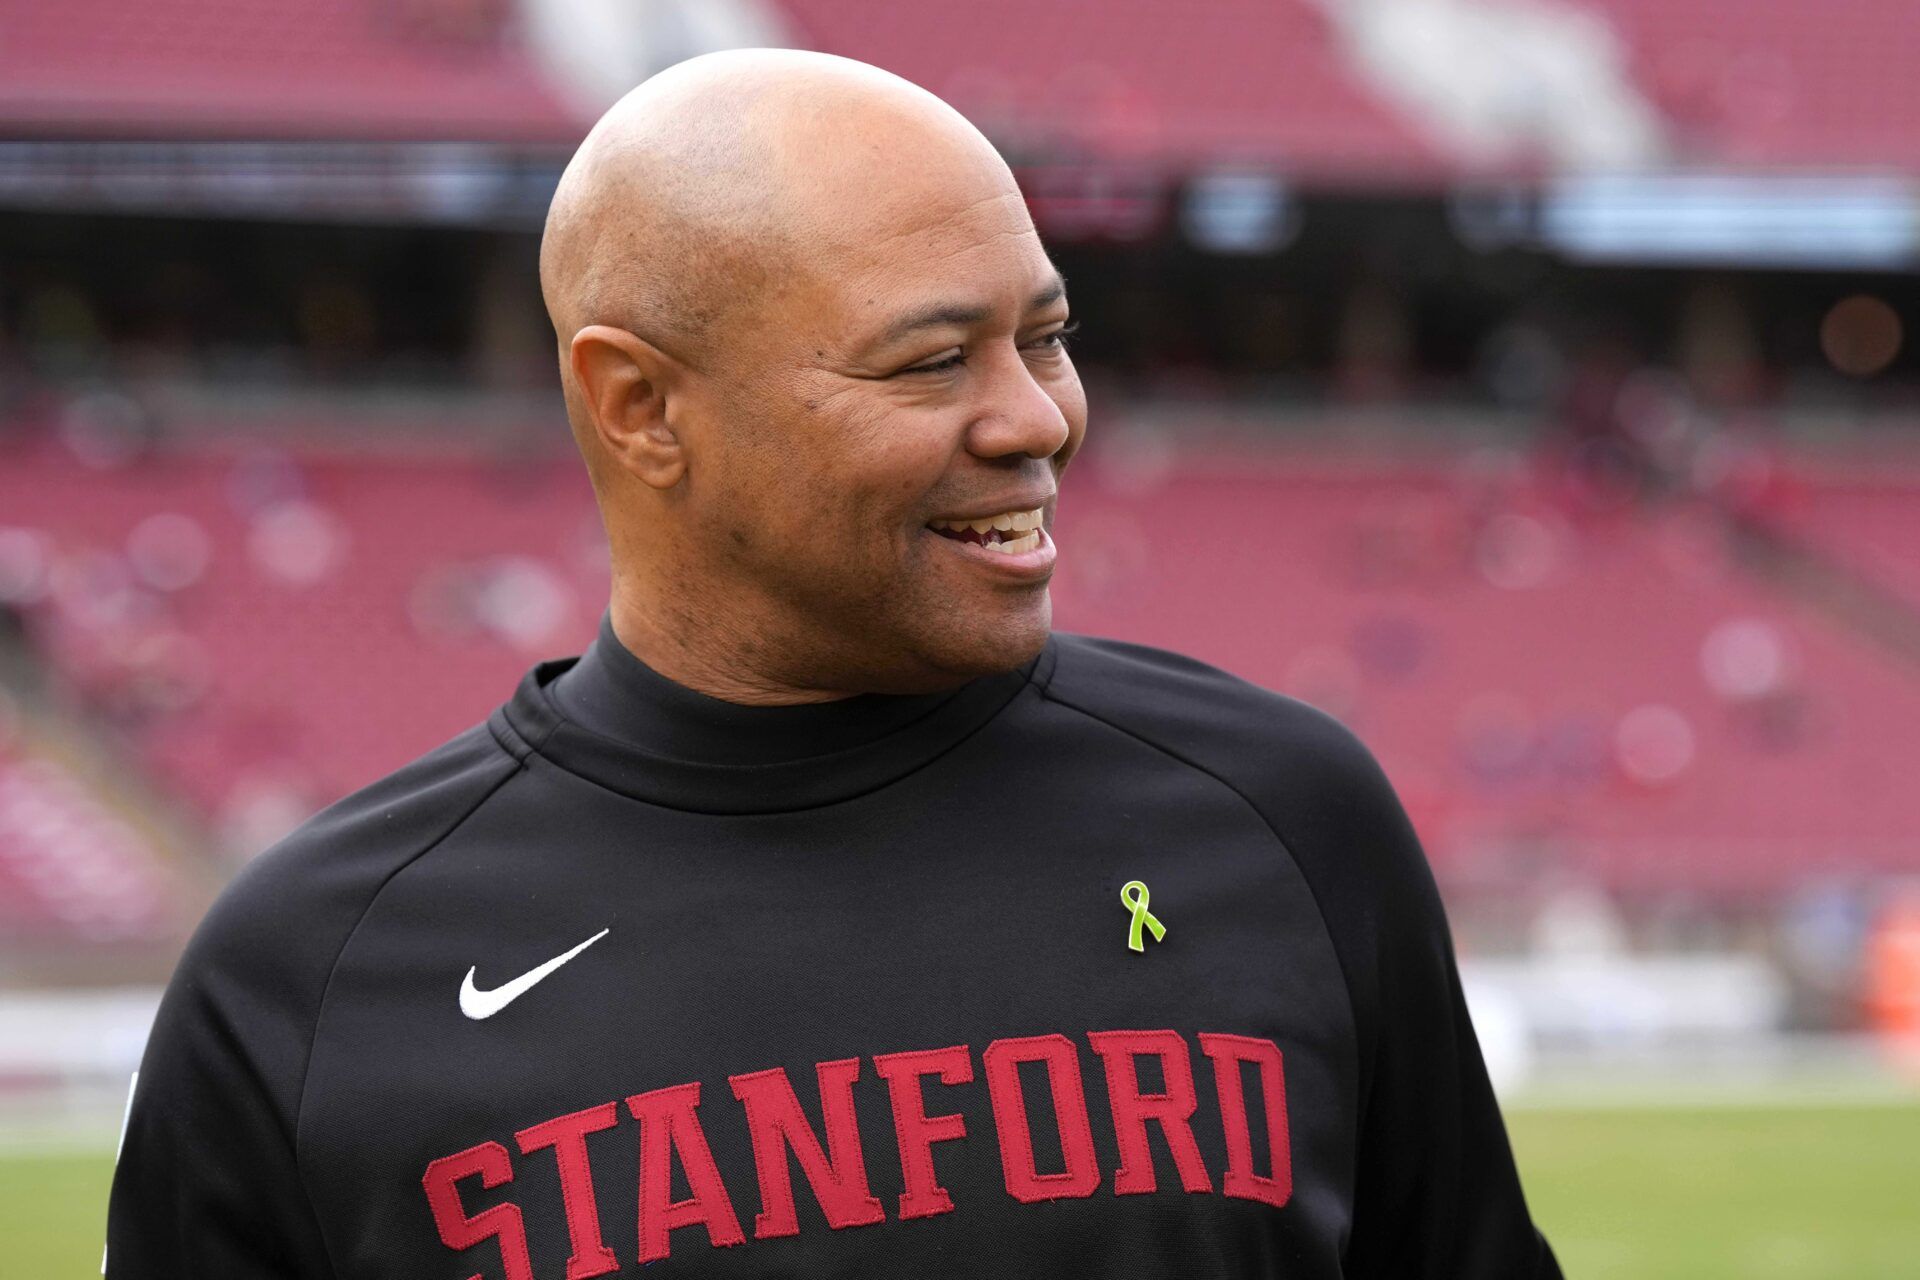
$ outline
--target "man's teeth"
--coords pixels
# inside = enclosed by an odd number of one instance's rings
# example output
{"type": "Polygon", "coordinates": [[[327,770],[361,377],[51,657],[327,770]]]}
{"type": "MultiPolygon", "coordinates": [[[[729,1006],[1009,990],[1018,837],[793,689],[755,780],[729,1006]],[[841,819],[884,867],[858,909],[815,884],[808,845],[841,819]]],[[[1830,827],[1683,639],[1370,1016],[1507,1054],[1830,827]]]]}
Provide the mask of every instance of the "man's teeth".
{"type": "Polygon", "coordinates": [[[981,534],[991,531],[1022,533],[1038,529],[1042,522],[1042,510],[1038,508],[1024,511],[1011,511],[969,521],[940,520],[932,522],[934,528],[962,532],[970,531],[981,534]]]}
{"type": "Polygon", "coordinates": [[[980,544],[987,550],[1011,555],[1033,550],[1039,546],[1041,535],[1037,528],[1027,533],[1009,540],[980,544]]]}
{"type": "Polygon", "coordinates": [[[939,532],[1002,554],[1015,555],[1036,549],[1042,540],[1043,509],[1005,512],[973,520],[935,520],[929,526],[939,532]]]}

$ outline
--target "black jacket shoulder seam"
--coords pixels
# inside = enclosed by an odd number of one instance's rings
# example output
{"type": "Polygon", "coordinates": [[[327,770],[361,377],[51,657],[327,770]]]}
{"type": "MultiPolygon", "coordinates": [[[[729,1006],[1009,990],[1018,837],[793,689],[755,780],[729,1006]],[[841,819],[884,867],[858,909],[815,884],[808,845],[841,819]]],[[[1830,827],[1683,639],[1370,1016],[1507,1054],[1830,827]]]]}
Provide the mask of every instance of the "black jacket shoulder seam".
{"type": "MultiPolygon", "coordinates": [[[[514,765],[489,786],[437,836],[391,868],[368,897],[330,962],[309,1033],[308,1049],[303,1064],[291,1135],[295,1172],[302,1192],[311,1206],[312,1200],[300,1154],[300,1146],[306,1096],[321,1021],[339,963],[374,905],[394,878],[402,871],[431,852],[456,832],[507,783],[524,771],[524,762],[502,749],[514,765]]],[[[328,1258],[329,1271],[335,1270],[328,1258]]]]}

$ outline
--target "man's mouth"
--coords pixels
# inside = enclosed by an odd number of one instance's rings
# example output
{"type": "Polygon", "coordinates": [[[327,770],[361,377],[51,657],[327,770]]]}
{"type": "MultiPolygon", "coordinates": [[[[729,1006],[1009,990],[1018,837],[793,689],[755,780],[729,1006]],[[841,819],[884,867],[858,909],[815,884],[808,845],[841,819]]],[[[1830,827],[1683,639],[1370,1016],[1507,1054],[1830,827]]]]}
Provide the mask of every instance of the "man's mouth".
{"type": "Polygon", "coordinates": [[[937,520],[929,522],[929,527],[941,536],[958,541],[971,542],[993,552],[1014,555],[1034,550],[1041,542],[1042,508],[1005,512],[970,520],[937,520]]]}

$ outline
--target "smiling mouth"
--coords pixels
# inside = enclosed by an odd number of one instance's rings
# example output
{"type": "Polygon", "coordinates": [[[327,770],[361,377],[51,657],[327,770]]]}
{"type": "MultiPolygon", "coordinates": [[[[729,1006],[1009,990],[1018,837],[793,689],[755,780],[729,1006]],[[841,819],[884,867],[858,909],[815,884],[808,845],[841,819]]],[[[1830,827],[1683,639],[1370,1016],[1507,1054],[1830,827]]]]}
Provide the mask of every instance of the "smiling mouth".
{"type": "Polygon", "coordinates": [[[929,522],[928,527],[941,536],[957,541],[968,542],[998,553],[1015,555],[1036,549],[1041,543],[1042,508],[1004,512],[972,520],[938,520],[929,522]]]}

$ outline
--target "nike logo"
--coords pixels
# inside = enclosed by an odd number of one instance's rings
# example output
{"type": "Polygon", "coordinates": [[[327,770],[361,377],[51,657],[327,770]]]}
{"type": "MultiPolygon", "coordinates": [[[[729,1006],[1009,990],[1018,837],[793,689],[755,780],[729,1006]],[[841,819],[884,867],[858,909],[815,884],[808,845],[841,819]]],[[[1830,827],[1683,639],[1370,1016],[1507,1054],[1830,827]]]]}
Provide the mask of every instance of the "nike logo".
{"type": "Polygon", "coordinates": [[[471,1020],[483,1020],[494,1015],[610,932],[610,928],[603,930],[564,953],[540,965],[517,978],[493,990],[481,991],[474,983],[477,966],[470,968],[463,981],[459,994],[459,1004],[462,1013],[471,1020]]]}

